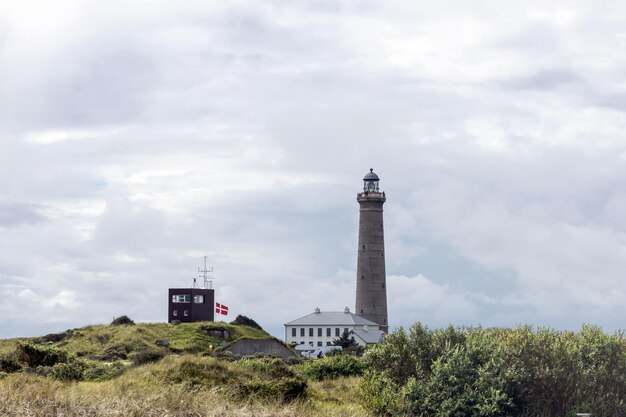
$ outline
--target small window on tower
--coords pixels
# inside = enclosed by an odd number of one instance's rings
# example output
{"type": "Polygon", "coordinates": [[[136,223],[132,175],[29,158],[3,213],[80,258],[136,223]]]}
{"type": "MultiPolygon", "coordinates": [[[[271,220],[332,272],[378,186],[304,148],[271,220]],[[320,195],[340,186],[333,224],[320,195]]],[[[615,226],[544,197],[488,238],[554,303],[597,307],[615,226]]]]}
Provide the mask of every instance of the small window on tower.
{"type": "Polygon", "coordinates": [[[385,287],[385,283],[383,283],[382,286],[383,290],[385,287]]]}
{"type": "Polygon", "coordinates": [[[363,314],[363,309],[361,309],[361,314],[363,314]]]}
{"type": "Polygon", "coordinates": [[[365,249],[365,245],[362,245],[362,249],[365,249]]]}
{"type": "Polygon", "coordinates": [[[364,280],[364,275],[363,276],[362,274],[361,279],[364,280]]]}

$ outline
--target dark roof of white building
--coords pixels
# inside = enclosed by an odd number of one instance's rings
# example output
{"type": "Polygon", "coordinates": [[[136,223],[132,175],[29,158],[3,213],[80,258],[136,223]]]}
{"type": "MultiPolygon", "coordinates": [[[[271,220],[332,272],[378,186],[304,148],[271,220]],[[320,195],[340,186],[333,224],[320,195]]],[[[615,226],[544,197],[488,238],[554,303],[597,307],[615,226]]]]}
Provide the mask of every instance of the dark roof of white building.
{"type": "Polygon", "coordinates": [[[337,326],[346,325],[367,325],[380,326],[378,324],[356,315],[352,313],[347,309],[342,312],[322,312],[317,308],[315,312],[287,323],[284,325],[339,325],[337,326]]]}

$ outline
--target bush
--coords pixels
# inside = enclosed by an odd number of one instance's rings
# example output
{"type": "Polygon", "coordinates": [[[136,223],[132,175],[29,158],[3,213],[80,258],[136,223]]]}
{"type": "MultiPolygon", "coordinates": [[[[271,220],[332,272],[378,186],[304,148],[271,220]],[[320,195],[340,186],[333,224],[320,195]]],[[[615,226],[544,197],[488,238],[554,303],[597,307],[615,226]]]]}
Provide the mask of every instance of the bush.
{"type": "Polygon", "coordinates": [[[127,347],[119,344],[114,344],[109,346],[104,350],[103,354],[98,357],[101,360],[108,361],[112,361],[122,359],[127,359],[128,350],[127,347]]]}
{"type": "Polygon", "coordinates": [[[85,369],[83,371],[83,379],[91,381],[98,381],[97,382],[109,380],[114,378],[120,375],[124,372],[125,368],[122,364],[118,362],[113,364],[103,363],[94,361],[86,363],[85,369]]]}
{"type": "Polygon", "coordinates": [[[111,323],[111,325],[133,325],[135,324],[133,320],[131,320],[128,316],[124,315],[114,319],[111,323]]]}
{"type": "Polygon", "coordinates": [[[335,355],[315,360],[309,361],[300,366],[301,374],[307,378],[315,380],[334,379],[340,377],[355,376],[362,375],[364,369],[364,365],[362,361],[359,357],[344,355],[335,355]]]}
{"type": "Polygon", "coordinates": [[[276,358],[245,358],[237,361],[236,365],[264,375],[271,378],[276,378],[295,377],[296,375],[288,365],[282,359],[276,358]]]}
{"type": "Polygon", "coordinates": [[[273,400],[278,399],[282,401],[290,401],[305,395],[307,386],[307,382],[297,377],[286,378],[275,381],[259,380],[245,381],[240,387],[239,392],[242,398],[247,399],[252,398],[268,400],[273,400]]]}
{"type": "Polygon", "coordinates": [[[165,356],[165,351],[160,350],[145,349],[147,350],[142,350],[136,353],[131,359],[135,366],[139,366],[144,364],[156,362],[160,360],[165,356]]]}
{"type": "Polygon", "coordinates": [[[41,366],[53,366],[58,363],[64,363],[68,361],[68,354],[66,351],[46,346],[39,346],[29,343],[20,343],[17,347],[15,353],[17,360],[25,364],[29,367],[34,368],[41,366]]]}
{"type": "Polygon", "coordinates": [[[58,363],[52,367],[50,373],[54,378],[65,381],[79,381],[83,379],[84,363],[77,361],[73,361],[69,363],[58,363]]]}
{"type": "Polygon", "coordinates": [[[234,372],[230,370],[228,366],[220,361],[212,359],[206,359],[202,361],[192,360],[185,359],[176,370],[168,374],[169,379],[176,383],[187,383],[193,386],[197,385],[208,386],[220,386],[237,383],[237,376],[234,372]]]}
{"type": "Polygon", "coordinates": [[[254,320],[242,315],[238,315],[230,324],[237,325],[243,325],[259,329],[259,330],[263,330],[261,326],[256,322],[254,320]]]}
{"type": "Polygon", "coordinates": [[[19,372],[22,368],[21,363],[14,358],[9,356],[0,357],[0,372],[10,373],[19,372]]]}
{"type": "Polygon", "coordinates": [[[596,327],[584,326],[579,333],[559,332],[549,329],[533,329],[529,326],[512,329],[450,328],[432,331],[418,323],[410,328],[408,334],[402,329],[389,334],[385,342],[370,349],[364,356],[366,370],[360,388],[365,406],[375,414],[437,416],[565,416],[580,412],[591,412],[598,415],[626,415],[626,403],[623,398],[626,386],[626,341],[622,332],[609,336],[596,327]]]}

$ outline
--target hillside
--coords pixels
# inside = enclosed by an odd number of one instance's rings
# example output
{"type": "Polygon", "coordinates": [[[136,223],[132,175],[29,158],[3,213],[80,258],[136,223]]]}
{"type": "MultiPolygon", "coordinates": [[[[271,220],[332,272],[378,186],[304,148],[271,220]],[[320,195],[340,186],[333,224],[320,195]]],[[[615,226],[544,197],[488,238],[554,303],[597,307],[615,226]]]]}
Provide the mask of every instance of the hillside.
{"type": "Polygon", "coordinates": [[[259,356],[243,358],[221,351],[221,347],[243,338],[273,338],[265,332],[249,326],[205,322],[174,325],[163,323],[147,323],[132,325],[93,325],[39,337],[0,340],[0,412],[1,416],[45,416],[68,415],[103,416],[229,416],[233,415],[286,416],[334,416],[341,417],[367,415],[357,401],[357,387],[361,370],[359,358],[348,357],[309,361],[300,358],[282,359],[259,356]],[[169,346],[163,346],[163,339],[169,340],[169,346]]]}
{"type": "Polygon", "coordinates": [[[165,323],[141,323],[133,325],[93,325],[38,337],[0,340],[0,354],[5,354],[11,351],[21,342],[28,342],[62,349],[79,357],[110,359],[129,357],[133,353],[157,346],[157,341],[168,340],[172,351],[176,353],[188,353],[209,352],[217,348],[221,342],[232,342],[242,337],[251,338],[273,338],[268,333],[252,327],[235,325],[224,323],[215,323],[199,322],[197,323],[185,323],[175,326],[165,323]],[[228,337],[224,338],[211,336],[213,330],[224,330],[228,332],[228,337]]]}

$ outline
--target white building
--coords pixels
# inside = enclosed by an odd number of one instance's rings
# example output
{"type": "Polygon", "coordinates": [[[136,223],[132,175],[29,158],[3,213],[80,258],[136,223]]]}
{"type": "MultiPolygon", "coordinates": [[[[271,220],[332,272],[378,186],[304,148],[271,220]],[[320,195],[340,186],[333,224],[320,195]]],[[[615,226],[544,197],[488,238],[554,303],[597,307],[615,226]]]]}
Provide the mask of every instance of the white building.
{"type": "Polygon", "coordinates": [[[358,316],[350,312],[347,306],[343,312],[322,312],[316,307],[315,312],[285,324],[285,341],[287,344],[294,343],[299,345],[303,344],[311,346],[329,346],[345,332],[351,333],[357,343],[363,346],[380,342],[384,336],[384,332],[380,329],[378,324],[358,316]]]}

